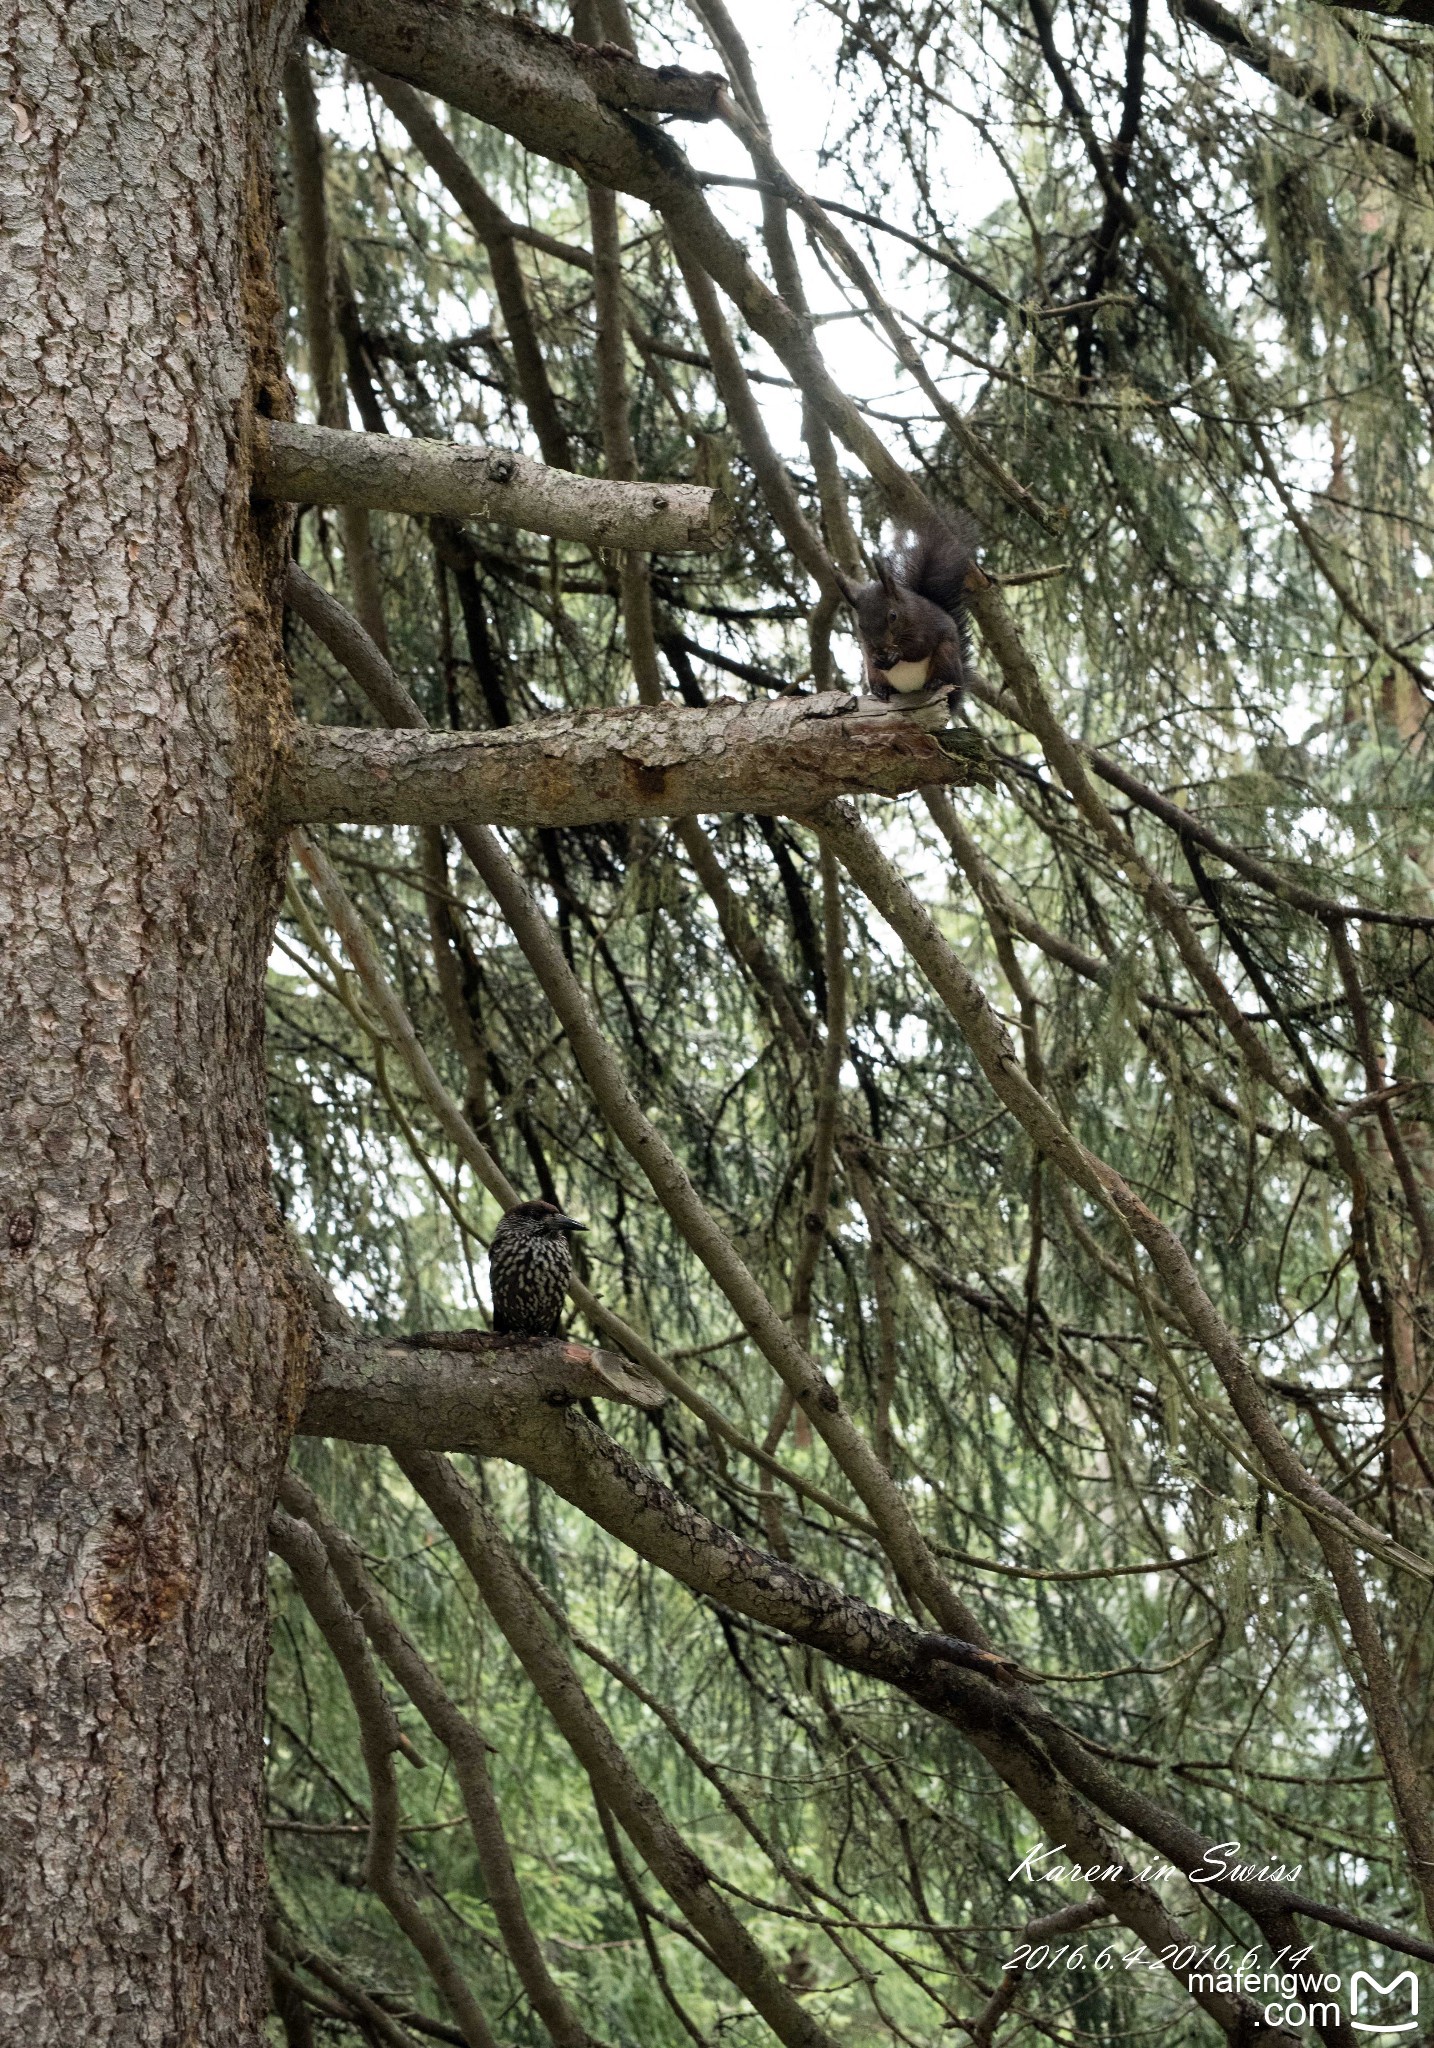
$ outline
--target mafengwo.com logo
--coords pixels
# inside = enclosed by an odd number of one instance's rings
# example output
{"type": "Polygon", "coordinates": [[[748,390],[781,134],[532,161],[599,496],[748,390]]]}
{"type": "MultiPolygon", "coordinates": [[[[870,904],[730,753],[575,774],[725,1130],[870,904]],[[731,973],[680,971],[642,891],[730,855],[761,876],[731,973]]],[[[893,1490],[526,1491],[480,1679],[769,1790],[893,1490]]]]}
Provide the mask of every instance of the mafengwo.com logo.
{"type": "Polygon", "coordinates": [[[1360,1970],[1353,1971],[1349,1982],[1350,2024],[1353,2029],[1371,2035],[1388,2035],[1410,2032],[1418,2027],[1420,2002],[1418,1978],[1412,1968],[1395,1974],[1388,1982],[1382,1982],[1371,1973],[1360,1970]]]}
{"type": "MultiPolygon", "coordinates": [[[[1419,2026],[1420,1988],[1418,1977],[1412,1968],[1391,1973],[1387,1981],[1366,1970],[1354,1970],[1349,1979],[1347,2021],[1352,2030],[1371,2038],[1371,2048],[1375,2048],[1375,2037],[1394,2037],[1413,2032],[1419,2026]]],[[[1337,1972],[1314,1976],[1267,1974],[1259,1985],[1265,1996],[1262,2014],[1267,2025],[1275,2028],[1338,2027],[1346,2015],[1341,2008],[1341,1977],[1337,1972]],[[1282,1994],[1271,2000],[1271,1990],[1282,1994]]]]}

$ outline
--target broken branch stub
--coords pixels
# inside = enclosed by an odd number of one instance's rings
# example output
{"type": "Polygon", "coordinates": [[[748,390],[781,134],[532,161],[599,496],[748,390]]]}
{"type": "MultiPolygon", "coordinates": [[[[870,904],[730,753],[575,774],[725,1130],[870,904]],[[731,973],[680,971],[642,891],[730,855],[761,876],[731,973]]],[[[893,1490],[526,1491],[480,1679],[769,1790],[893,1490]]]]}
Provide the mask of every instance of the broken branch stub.
{"type": "Polygon", "coordinates": [[[284,501],[488,520],[598,548],[622,548],[664,553],[706,550],[721,541],[730,516],[725,498],[716,489],[685,483],[620,482],[571,474],[505,450],[337,430],[294,422],[264,421],[257,427],[254,478],[258,495],[284,501]]]}
{"type": "Polygon", "coordinates": [[[382,1345],[335,1334],[324,1340],[322,1373],[309,1388],[300,1426],[302,1433],[355,1441],[470,1448],[484,1453],[537,1408],[560,1407],[582,1399],[608,1399],[647,1410],[661,1406],[666,1394],[617,1355],[559,1338],[541,1341],[504,1338],[492,1333],[454,1332],[382,1345]]]}
{"type": "Polygon", "coordinates": [[[633,706],[582,713],[555,713],[503,729],[449,733],[296,725],[279,761],[275,803],[282,823],[570,826],[640,818],[727,814],[804,815],[840,794],[898,795],[931,784],[964,785],[982,779],[981,763],[959,748],[964,734],[931,735],[899,710],[875,717],[858,714],[856,697],[832,692],[756,703],[720,702],[707,707],[633,706]]]}

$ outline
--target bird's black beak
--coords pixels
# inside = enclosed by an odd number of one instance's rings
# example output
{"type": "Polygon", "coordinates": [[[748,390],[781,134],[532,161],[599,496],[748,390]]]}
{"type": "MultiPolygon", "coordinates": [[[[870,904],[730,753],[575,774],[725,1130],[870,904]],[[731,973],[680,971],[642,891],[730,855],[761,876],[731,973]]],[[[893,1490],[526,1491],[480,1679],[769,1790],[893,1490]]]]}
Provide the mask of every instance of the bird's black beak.
{"type": "Polygon", "coordinates": [[[579,1232],[586,1232],[588,1226],[573,1218],[564,1216],[561,1220],[561,1228],[570,1233],[579,1232]]]}

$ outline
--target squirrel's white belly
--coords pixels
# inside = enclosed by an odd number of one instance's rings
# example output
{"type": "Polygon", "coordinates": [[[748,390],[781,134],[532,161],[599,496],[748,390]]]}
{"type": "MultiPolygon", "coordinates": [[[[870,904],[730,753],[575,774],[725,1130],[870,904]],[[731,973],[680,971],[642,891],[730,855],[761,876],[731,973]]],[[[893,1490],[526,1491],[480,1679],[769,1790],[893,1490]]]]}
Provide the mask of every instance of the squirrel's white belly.
{"type": "Polygon", "coordinates": [[[900,661],[881,673],[894,690],[904,694],[924,689],[928,681],[933,659],[929,656],[921,661],[900,661]]]}

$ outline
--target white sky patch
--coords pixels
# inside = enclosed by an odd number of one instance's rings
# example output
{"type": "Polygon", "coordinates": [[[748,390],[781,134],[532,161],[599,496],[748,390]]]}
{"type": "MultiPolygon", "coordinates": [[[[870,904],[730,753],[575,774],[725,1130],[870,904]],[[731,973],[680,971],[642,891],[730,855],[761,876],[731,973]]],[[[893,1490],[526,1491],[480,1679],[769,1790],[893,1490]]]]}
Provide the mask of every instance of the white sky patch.
{"type": "MultiPolygon", "coordinates": [[[[822,152],[834,139],[834,88],[841,31],[824,9],[736,0],[729,11],[747,43],[778,158],[805,191],[861,205],[865,201],[835,163],[823,163],[822,152]]],[[[895,414],[929,414],[929,402],[915,387],[864,310],[860,318],[843,317],[860,303],[854,291],[845,296],[813,257],[801,234],[794,237],[826,364],[838,384],[895,414]]],[[[944,179],[947,230],[959,239],[1008,198],[1008,189],[992,157],[981,149],[971,129],[933,104],[933,118],[946,129],[938,159],[944,179]]],[[[683,144],[697,169],[728,176],[751,177],[753,166],[737,135],[715,122],[682,129],[683,144]]],[[[768,386],[762,390],[763,415],[776,443],[790,456],[802,455],[801,406],[796,395],[768,386]]],[[[756,245],[761,226],[757,194],[715,186],[706,195],[716,214],[749,245],[756,245]]],[[[876,274],[888,298],[902,294],[902,276],[918,255],[893,238],[875,235],[876,274]]],[[[914,195],[906,191],[892,151],[893,191],[877,211],[898,226],[913,226],[914,195]]],[[[698,69],[713,69],[719,62],[700,34],[684,44],[679,31],[673,37],[681,60],[698,69]]],[[[776,356],[754,338],[753,358],[760,368],[784,375],[776,356]]],[[[871,260],[864,229],[857,223],[838,222],[871,260]]],[[[928,366],[943,382],[969,373],[936,360],[928,366]]],[[[966,90],[965,81],[947,81],[950,90],[966,90]]]]}

